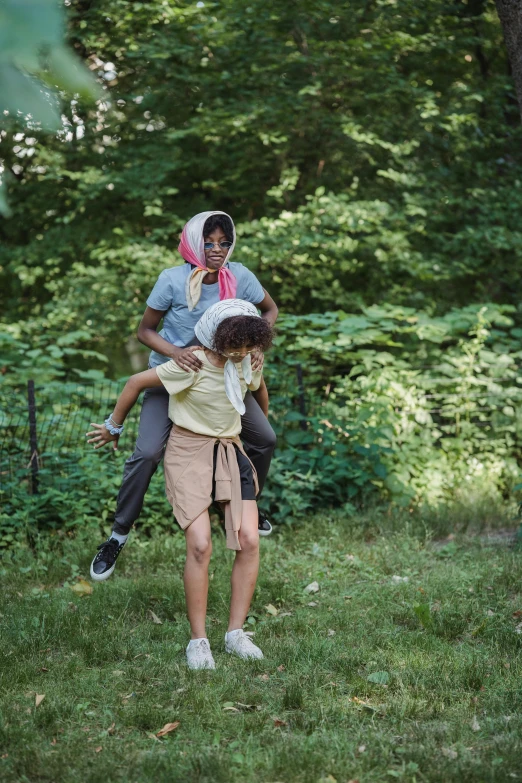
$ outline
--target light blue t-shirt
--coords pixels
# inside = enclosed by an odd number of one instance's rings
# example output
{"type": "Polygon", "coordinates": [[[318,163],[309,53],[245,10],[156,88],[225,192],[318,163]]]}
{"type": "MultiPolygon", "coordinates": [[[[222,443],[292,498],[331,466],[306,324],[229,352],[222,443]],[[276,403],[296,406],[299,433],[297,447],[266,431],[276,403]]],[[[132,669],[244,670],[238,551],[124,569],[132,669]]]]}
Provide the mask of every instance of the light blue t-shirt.
{"type": "MultiPolygon", "coordinates": [[[[194,328],[199,319],[208,308],[219,301],[219,284],[202,284],[200,300],[192,311],[188,310],[185,291],[186,282],[194,267],[186,263],[182,266],[166,269],[161,273],[147,301],[147,305],[156,310],[164,311],[163,327],[159,334],[170,343],[177,346],[184,347],[195,342],[194,328]]],[[[237,289],[236,298],[244,300],[256,305],[264,299],[265,292],[254,274],[241,263],[229,262],[228,265],[237,280],[237,289]]],[[[170,359],[152,350],[148,366],[155,367],[170,359]]]]}

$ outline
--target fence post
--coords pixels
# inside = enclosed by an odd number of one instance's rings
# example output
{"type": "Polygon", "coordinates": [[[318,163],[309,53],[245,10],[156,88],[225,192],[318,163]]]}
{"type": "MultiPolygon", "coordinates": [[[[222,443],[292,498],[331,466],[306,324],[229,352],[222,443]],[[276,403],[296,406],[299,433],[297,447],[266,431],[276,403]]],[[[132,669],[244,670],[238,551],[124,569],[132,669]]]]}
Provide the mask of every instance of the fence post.
{"type": "Polygon", "coordinates": [[[302,367],[299,362],[296,366],[298,389],[299,409],[302,417],[303,417],[300,421],[300,426],[302,430],[306,431],[307,427],[306,414],[307,416],[304,385],[302,367]]]}
{"type": "Polygon", "coordinates": [[[39,466],[36,421],[35,387],[34,380],[28,380],[27,388],[28,402],[29,424],[30,451],[31,485],[31,494],[38,494],[38,476],[39,466]]]}

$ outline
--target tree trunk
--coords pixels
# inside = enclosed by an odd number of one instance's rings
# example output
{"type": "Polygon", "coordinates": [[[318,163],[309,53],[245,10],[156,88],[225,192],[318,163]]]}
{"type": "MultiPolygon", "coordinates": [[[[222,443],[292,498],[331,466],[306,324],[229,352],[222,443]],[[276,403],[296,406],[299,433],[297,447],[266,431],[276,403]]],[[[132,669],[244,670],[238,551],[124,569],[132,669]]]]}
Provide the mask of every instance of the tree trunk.
{"type": "Polygon", "coordinates": [[[502,25],[504,38],[516,91],[519,108],[522,121],[522,0],[495,0],[497,11],[502,25]]]}

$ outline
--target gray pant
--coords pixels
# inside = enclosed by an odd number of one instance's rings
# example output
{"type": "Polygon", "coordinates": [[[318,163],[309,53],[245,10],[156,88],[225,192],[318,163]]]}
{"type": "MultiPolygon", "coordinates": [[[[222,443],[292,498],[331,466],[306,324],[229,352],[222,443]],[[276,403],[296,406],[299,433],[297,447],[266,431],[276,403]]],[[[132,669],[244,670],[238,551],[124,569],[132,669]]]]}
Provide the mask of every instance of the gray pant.
{"type": "MultiPolygon", "coordinates": [[[[126,535],[140,514],[147,489],[161,459],[171,430],[172,424],[168,416],[169,395],[163,387],[147,389],[144,396],[141,412],[138,436],[134,452],[125,464],[122,482],[118,496],[113,531],[119,534],[126,535]]],[[[265,482],[276,443],[276,435],[252,394],[248,391],[245,398],[246,413],[241,417],[242,427],[241,437],[247,454],[257,470],[260,492],[265,482]]]]}

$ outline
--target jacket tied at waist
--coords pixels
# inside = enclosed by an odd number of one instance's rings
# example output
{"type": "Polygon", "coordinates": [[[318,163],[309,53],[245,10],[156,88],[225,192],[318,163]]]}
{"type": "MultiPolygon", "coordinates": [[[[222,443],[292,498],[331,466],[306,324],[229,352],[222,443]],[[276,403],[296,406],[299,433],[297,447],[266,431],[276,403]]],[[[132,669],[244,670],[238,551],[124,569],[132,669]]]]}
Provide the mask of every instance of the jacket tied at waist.
{"type": "MultiPolygon", "coordinates": [[[[248,459],[239,437],[227,438],[197,434],[173,424],[167,445],[164,458],[165,480],[167,497],[172,506],[177,521],[181,528],[186,529],[212,502],[213,479],[215,483],[214,499],[224,505],[227,549],[240,550],[239,531],[241,526],[242,512],[241,478],[236,453],[236,448],[248,459]],[[214,472],[214,446],[218,444],[214,472]]],[[[252,470],[256,494],[259,490],[256,469],[249,460],[252,470]]]]}

